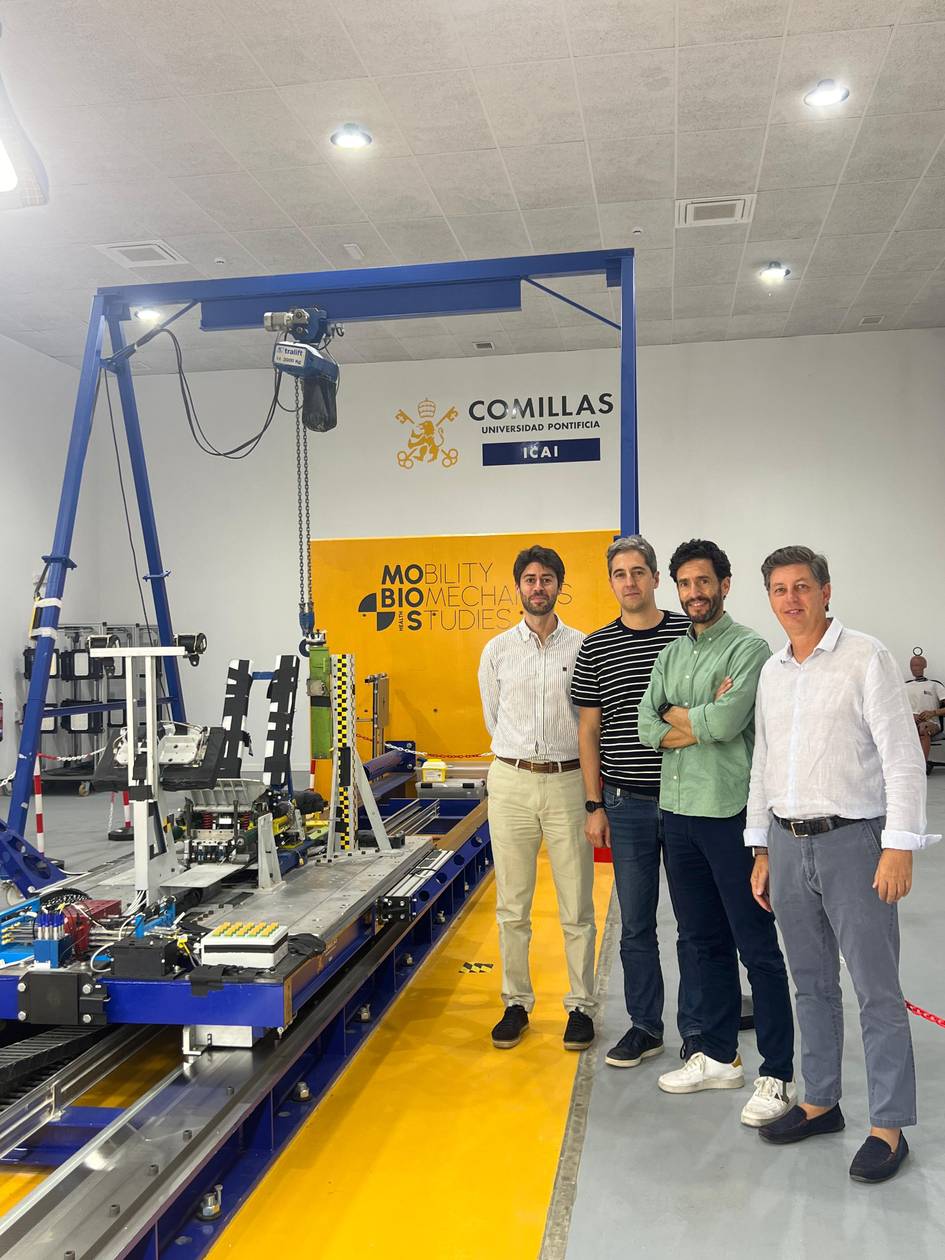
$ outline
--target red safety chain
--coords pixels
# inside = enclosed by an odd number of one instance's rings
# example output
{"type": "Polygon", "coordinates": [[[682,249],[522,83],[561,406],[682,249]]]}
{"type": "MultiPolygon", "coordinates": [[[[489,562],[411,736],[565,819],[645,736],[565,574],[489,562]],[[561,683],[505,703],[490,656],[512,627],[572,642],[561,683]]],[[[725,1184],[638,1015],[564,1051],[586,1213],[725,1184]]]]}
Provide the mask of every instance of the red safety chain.
{"type": "Polygon", "coordinates": [[[941,1027],[945,1028],[945,1018],[940,1017],[917,1006],[906,1000],[905,1004],[910,1013],[923,1018],[941,1027]]]}

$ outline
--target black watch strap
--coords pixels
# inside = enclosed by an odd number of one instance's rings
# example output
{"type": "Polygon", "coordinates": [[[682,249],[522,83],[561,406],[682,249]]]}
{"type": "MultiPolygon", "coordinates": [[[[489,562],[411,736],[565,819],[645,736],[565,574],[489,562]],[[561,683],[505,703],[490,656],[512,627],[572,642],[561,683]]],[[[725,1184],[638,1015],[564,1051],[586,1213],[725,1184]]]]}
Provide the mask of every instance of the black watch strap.
{"type": "Polygon", "coordinates": [[[598,810],[604,808],[604,802],[600,800],[585,800],[585,810],[587,814],[592,814],[598,810]]]}

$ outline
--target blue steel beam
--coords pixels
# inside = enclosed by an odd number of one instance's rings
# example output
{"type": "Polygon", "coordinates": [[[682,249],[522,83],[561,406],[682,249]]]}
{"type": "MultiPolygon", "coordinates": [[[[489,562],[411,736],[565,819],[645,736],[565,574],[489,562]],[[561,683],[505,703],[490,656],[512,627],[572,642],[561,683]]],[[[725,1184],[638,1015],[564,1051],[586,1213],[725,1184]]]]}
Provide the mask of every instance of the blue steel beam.
{"type": "Polygon", "coordinates": [[[636,367],[636,316],[634,260],[632,256],[624,259],[621,266],[621,315],[622,333],[620,355],[620,474],[619,491],[621,536],[639,532],[639,500],[636,367]]]}
{"type": "Polygon", "coordinates": [[[621,325],[584,305],[530,278],[526,278],[526,282],[537,289],[607,325],[619,332],[621,325]]]}

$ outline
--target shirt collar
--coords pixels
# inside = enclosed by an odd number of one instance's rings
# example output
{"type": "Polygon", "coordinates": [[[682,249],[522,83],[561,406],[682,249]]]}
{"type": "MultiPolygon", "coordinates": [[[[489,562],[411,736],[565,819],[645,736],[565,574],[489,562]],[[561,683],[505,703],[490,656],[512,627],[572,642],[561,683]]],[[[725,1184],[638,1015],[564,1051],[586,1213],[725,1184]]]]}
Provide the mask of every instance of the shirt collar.
{"type": "MultiPolygon", "coordinates": [[[[808,660],[820,651],[833,652],[836,647],[843,628],[842,624],[837,617],[833,618],[822,638],[815,648],[808,660]]],[[[779,655],[779,659],[786,663],[794,660],[793,650],[789,640],[779,655]]]]}
{"type": "MultiPolygon", "coordinates": [[[[520,637],[523,641],[527,641],[532,637],[537,637],[528,625],[523,617],[517,624],[517,629],[520,637]]],[[[554,629],[545,641],[547,643],[561,631],[568,628],[559,616],[555,614],[557,618],[557,624],[554,629]]]]}
{"type": "Polygon", "coordinates": [[[722,617],[708,629],[703,631],[701,635],[696,635],[694,626],[690,625],[687,633],[691,639],[698,641],[711,642],[721,633],[726,630],[733,624],[732,619],[728,613],[723,612],[722,617]]]}

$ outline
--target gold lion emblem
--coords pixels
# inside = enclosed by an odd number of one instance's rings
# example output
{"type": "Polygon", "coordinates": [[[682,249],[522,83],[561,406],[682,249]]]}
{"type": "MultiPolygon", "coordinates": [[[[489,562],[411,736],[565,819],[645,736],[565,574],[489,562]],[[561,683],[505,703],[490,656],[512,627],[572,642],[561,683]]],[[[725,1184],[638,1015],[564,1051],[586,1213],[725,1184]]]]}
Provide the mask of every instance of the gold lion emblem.
{"type": "Polygon", "coordinates": [[[417,404],[418,420],[412,417],[401,408],[394,416],[399,422],[411,426],[405,448],[397,452],[397,460],[400,467],[408,469],[417,464],[440,464],[447,469],[458,462],[458,451],[454,448],[446,448],[445,423],[454,421],[459,414],[453,405],[436,420],[437,405],[427,398],[417,404]]]}

